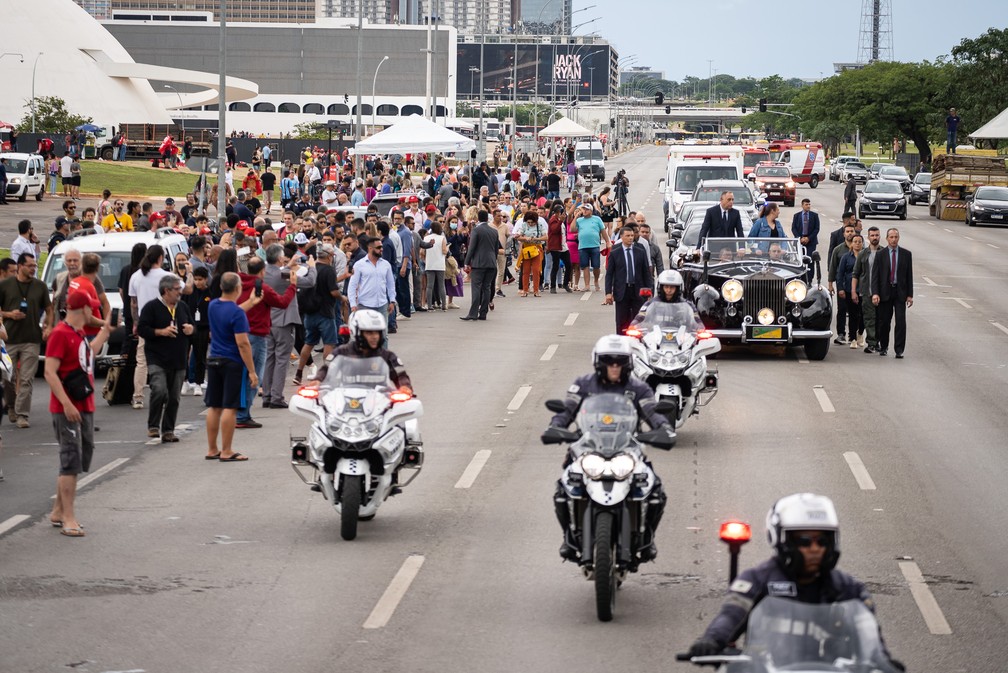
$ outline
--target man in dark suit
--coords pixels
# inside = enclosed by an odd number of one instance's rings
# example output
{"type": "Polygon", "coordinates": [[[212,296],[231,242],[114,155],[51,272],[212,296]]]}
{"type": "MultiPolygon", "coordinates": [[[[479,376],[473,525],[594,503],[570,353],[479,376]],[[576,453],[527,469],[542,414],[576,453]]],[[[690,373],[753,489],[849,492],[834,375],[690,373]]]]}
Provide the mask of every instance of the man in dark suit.
{"type": "Polygon", "coordinates": [[[494,295],[494,288],[497,271],[497,254],[501,246],[497,231],[488,224],[488,213],[482,209],[478,214],[479,224],[472,230],[468,249],[464,262],[466,272],[470,274],[472,295],[471,306],[468,314],[459,318],[463,320],[470,321],[477,320],[486,320],[488,310],[494,295]]]}
{"type": "Polygon", "coordinates": [[[704,242],[708,236],[715,238],[737,237],[741,238],[745,236],[742,226],[740,214],[733,208],[734,196],[731,191],[725,191],[721,193],[719,205],[709,208],[706,212],[699,236],[700,245],[704,242]]]}
{"type": "Polygon", "coordinates": [[[607,260],[605,282],[606,297],[604,303],[608,305],[615,303],[615,315],[617,332],[622,335],[639,311],[646,298],[639,295],[641,290],[652,291],[653,281],[648,256],[642,245],[635,244],[633,226],[624,226],[620,232],[621,242],[611,249],[607,260]]]}
{"type": "Polygon", "coordinates": [[[794,214],[792,222],[791,231],[793,236],[799,238],[801,244],[805,246],[808,255],[811,256],[816,249],[818,244],[818,235],[820,228],[820,222],[818,213],[811,211],[810,199],[804,198],[801,202],[801,211],[794,214]]]}
{"type": "Polygon", "coordinates": [[[848,224],[853,225],[856,223],[856,215],[850,211],[844,213],[840,227],[830,233],[829,245],[824,258],[827,262],[830,258],[835,247],[845,242],[844,229],[848,224]]]}
{"type": "Polygon", "coordinates": [[[896,359],[902,359],[906,340],[906,309],[913,305],[913,283],[912,256],[910,251],[898,245],[900,236],[897,228],[890,228],[887,232],[887,247],[883,248],[877,253],[872,270],[872,302],[877,308],[879,351],[880,356],[887,356],[892,318],[895,314],[894,346],[896,359]]]}

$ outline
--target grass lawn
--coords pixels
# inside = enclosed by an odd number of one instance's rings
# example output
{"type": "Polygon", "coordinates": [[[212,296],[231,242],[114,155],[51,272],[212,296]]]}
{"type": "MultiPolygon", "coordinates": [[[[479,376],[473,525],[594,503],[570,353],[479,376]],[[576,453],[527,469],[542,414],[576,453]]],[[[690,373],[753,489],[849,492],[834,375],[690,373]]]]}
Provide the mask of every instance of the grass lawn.
{"type": "MultiPolygon", "coordinates": [[[[40,275],[46,261],[48,253],[46,250],[40,250],[40,259],[37,260],[38,266],[38,271],[39,275],[40,275]]],[[[10,250],[6,248],[0,248],[0,259],[6,258],[10,256],[10,250]]]]}
{"type": "MultiPolygon", "coordinates": [[[[880,161],[892,161],[891,146],[881,147],[879,143],[862,143],[862,157],[880,161]]],[[[854,144],[840,144],[840,155],[854,155],[854,144]]],[[[944,144],[931,147],[932,155],[944,153],[945,149],[944,144]]],[[[908,153],[918,153],[918,150],[912,141],[908,141],[906,148],[908,153]]]]}
{"type": "MultiPolygon", "coordinates": [[[[104,188],[109,188],[115,196],[161,197],[172,196],[180,201],[184,201],[184,195],[194,189],[198,174],[185,168],[174,170],[150,167],[150,161],[112,162],[89,160],[82,164],[82,193],[99,196],[104,188]]],[[[246,171],[239,168],[235,175],[236,187],[246,171]]],[[[209,176],[208,181],[212,184],[215,180],[215,176],[209,176]]]]}

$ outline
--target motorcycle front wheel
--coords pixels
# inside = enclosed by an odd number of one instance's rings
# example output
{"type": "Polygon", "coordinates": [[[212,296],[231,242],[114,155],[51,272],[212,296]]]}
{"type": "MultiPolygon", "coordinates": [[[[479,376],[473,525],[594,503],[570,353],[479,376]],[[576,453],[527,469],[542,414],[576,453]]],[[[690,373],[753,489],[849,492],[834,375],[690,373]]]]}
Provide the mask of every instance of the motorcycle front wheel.
{"type": "Polygon", "coordinates": [[[352,540],[356,538],[359,518],[359,511],[362,499],[363,483],[363,477],[348,477],[344,477],[340,493],[341,517],[341,537],[345,540],[352,540]]]}
{"type": "Polygon", "coordinates": [[[614,527],[614,518],[612,512],[600,512],[596,519],[594,562],[594,575],[597,615],[600,621],[607,622],[612,620],[615,606],[617,586],[617,576],[615,558],[614,527]]]}

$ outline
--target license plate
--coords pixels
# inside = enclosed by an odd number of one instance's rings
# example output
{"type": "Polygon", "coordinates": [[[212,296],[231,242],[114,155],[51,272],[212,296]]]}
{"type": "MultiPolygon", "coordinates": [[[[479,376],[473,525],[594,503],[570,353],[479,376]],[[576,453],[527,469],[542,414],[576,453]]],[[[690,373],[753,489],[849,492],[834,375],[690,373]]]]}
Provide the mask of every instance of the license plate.
{"type": "Polygon", "coordinates": [[[887,205],[878,205],[877,208],[879,210],[889,210],[891,206],[887,205]]]}
{"type": "Polygon", "coordinates": [[[781,196],[782,194],[782,192],[776,191],[772,191],[768,193],[772,196],[781,196]]]}
{"type": "Polygon", "coordinates": [[[1004,219],[1004,214],[992,214],[990,219],[996,220],[1000,220],[1004,219]]]}
{"type": "Polygon", "coordinates": [[[782,340],[784,337],[783,332],[783,328],[779,326],[752,326],[752,339],[777,340],[782,340]]]}

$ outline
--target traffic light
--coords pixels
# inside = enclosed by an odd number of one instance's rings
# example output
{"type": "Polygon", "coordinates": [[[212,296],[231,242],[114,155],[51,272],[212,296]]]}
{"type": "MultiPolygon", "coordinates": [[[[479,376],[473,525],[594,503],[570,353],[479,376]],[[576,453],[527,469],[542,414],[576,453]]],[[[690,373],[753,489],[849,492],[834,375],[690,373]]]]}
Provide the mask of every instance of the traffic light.
{"type": "Polygon", "coordinates": [[[670,105],[666,105],[665,108],[665,114],[670,114],[671,112],[671,107],[670,105]]]}
{"type": "Polygon", "coordinates": [[[656,93],[655,98],[655,104],[657,105],[661,105],[664,101],[664,96],[663,92],[658,92],[656,93]]]}
{"type": "Polygon", "coordinates": [[[610,129],[614,129],[616,126],[616,122],[615,118],[610,118],[609,123],[609,125],[610,129]]]}
{"type": "Polygon", "coordinates": [[[766,112],[767,110],[767,99],[762,97],[759,101],[759,111],[762,112],[766,112]]]}
{"type": "Polygon", "coordinates": [[[745,105],[741,106],[741,110],[742,114],[746,114],[747,109],[745,105]]]}
{"type": "Polygon", "coordinates": [[[348,103],[349,101],[349,96],[346,92],[344,95],[344,103],[348,103]]]}

